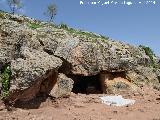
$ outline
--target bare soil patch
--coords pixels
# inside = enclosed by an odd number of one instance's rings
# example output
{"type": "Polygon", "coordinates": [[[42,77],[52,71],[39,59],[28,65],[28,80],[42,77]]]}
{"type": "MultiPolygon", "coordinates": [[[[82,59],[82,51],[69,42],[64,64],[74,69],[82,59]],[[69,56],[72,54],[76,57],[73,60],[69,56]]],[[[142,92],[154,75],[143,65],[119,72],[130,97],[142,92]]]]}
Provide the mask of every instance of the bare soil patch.
{"type": "MultiPolygon", "coordinates": [[[[2,102],[0,108],[0,120],[160,120],[160,91],[157,91],[153,89],[147,87],[143,87],[140,95],[139,93],[136,94],[125,94],[121,95],[125,98],[137,100],[135,104],[131,106],[117,107],[112,106],[108,106],[102,103],[99,97],[105,95],[103,94],[88,94],[90,95],[82,94],[75,94],[73,92],[69,98],[63,98],[55,100],[50,98],[47,99],[40,104],[39,108],[28,108],[24,106],[20,106],[23,108],[12,107],[11,110],[13,111],[7,111],[4,106],[2,102]]],[[[32,102],[30,104],[32,107],[32,102]]],[[[34,107],[34,103],[33,101],[33,105],[34,107]]],[[[29,102],[28,104],[25,105],[29,105],[29,102]]]]}

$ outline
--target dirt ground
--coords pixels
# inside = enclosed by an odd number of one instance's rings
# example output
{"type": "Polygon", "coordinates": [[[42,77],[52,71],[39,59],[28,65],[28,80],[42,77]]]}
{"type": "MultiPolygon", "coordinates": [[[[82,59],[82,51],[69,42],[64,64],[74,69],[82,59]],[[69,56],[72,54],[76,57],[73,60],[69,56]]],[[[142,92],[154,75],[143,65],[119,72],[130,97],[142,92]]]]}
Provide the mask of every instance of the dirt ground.
{"type": "Polygon", "coordinates": [[[84,94],[74,94],[73,92],[69,98],[64,98],[56,100],[50,99],[52,98],[45,99],[42,103],[37,106],[33,105],[36,104],[31,102],[25,105],[21,106],[24,109],[15,107],[10,108],[13,110],[9,111],[8,111],[4,108],[3,104],[1,104],[0,109],[0,120],[160,120],[160,91],[158,91],[145,87],[144,86],[142,93],[140,94],[127,94],[121,95],[125,97],[124,98],[137,100],[136,101],[134,105],[122,107],[106,106],[108,105],[103,104],[99,98],[100,96],[104,96],[104,94],[92,94],[88,95],[84,94]],[[32,108],[27,108],[27,106],[32,106],[32,108]]]}

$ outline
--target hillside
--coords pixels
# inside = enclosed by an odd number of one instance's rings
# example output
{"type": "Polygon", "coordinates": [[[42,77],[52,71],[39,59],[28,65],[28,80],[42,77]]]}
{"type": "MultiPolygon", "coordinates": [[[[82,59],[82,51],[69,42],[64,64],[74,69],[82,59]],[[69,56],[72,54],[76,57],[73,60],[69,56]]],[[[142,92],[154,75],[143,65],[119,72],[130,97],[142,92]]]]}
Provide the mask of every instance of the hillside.
{"type": "MultiPolygon", "coordinates": [[[[71,96],[71,92],[77,94],[129,94],[141,94],[143,86],[147,86],[152,89],[160,90],[160,73],[159,64],[157,59],[150,49],[143,46],[137,47],[111,39],[107,37],[90,32],[73,29],[64,24],[58,25],[40,21],[23,16],[13,15],[0,11],[0,67],[1,99],[8,105],[16,105],[21,102],[25,103],[37,99],[41,96],[46,100],[49,97],[57,99],[71,96]]],[[[38,104],[40,105],[42,101],[38,104]]]]}

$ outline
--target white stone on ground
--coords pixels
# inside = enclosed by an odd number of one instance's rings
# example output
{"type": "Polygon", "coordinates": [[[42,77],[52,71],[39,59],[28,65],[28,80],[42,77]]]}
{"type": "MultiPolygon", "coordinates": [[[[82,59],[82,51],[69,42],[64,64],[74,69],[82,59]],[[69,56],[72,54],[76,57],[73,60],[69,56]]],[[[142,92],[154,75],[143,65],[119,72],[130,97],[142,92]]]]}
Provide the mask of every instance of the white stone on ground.
{"type": "Polygon", "coordinates": [[[100,97],[102,101],[102,103],[112,106],[122,106],[133,105],[135,102],[135,100],[127,99],[125,99],[120,95],[116,96],[106,96],[100,97]]]}

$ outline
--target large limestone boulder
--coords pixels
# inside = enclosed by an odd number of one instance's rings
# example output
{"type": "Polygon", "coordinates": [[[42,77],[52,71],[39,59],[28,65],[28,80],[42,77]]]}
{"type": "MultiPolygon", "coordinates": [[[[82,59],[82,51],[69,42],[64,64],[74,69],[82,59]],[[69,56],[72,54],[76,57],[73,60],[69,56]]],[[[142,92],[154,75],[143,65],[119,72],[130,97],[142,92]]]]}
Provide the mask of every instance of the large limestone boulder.
{"type": "MultiPolygon", "coordinates": [[[[40,90],[41,83],[49,76],[50,72],[55,71],[61,66],[62,62],[60,59],[53,56],[49,55],[43,51],[31,50],[28,48],[23,48],[23,50],[21,54],[23,56],[23,60],[22,58],[17,58],[16,60],[12,60],[11,63],[11,69],[12,73],[10,85],[10,95],[9,99],[28,99],[33,98],[40,90]],[[20,94],[14,94],[18,91],[22,93],[20,94]],[[30,91],[31,93],[27,92],[24,90],[30,91]],[[25,93],[23,96],[23,91],[25,91],[25,93]],[[35,86],[31,89],[33,90],[30,90],[31,87],[35,86]]],[[[57,80],[55,79],[51,80],[53,81],[57,80]]]]}
{"type": "Polygon", "coordinates": [[[64,44],[59,44],[53,55],[59,56],[67,61],[71,64],[71,70],[70,70],[73,74],[89,76],[90,75],[94,75],[100,73],[100,71],[108,71],[112,72],[117,71],[126,71],[134,69],[134,67],[138,65],[138,64],[145,65],[149,63],[150,62],[149,58],[145,53],[144,51],[139,48],[134,47],[126,44],[123,44],[119,42],[115,42],[108,40],[105,41],[107,42],[102,42],[102,41],[98,39],[94,42],[88,41],[90,40],[86,41],[83,39],[80,40],[74,40],[74,44],[73,45],[73,40],[67,41],[69,40],[64,40],[67,42],[64,44]]]}

